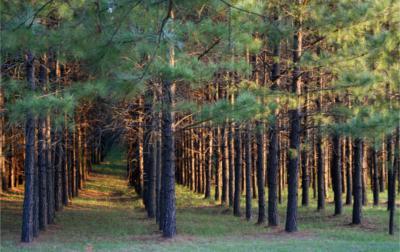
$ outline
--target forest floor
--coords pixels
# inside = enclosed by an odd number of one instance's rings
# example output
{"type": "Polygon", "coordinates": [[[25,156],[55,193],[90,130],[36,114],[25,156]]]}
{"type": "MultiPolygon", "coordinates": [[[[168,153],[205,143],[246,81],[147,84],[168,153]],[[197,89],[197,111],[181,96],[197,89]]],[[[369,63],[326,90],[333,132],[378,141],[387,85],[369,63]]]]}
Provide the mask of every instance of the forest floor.
{"type": "MultiPolygon", "coordinates": [[[[202,195],[195,194],[183,187],[177,185],[177,222],[178,236],[173,239],[162,239],[154,220],[147,219],[141,200],[127,184],[125,178],[125,162],[114,153],[107,161],[95,167],[78,198],[74,198],[69,206],[57,214],[55,225],[49,226],[47,231],[41,232],[39,237],[31,244],[23,244],[19,243],[23,195],[21,188],[1,195],[1,242],[0,251],[292,251],[400,251],[399,223],[400,213],[396,213],[396,235],[391,237],[387,233],[388,213],[384,204],[378,207],[367,206],[363,208],[363,224],[359,226],[351,226],[351,206],[344,206],[344,214],[339,217],[333,216],[333,204],[329,202],[324,212],[317,212],[314,202],[308,207],[299,207],[298,225],[300,230],[296,233],[288,234],[283,231],[285,203],[280,205],[280,214],[281,226],[277,228],[270,228],[263,225],[256,225],[257,210],[255,207],[252,221],[232,216],[231,210],[218,205],[212,200],[205,200],[202,195]]],[[[381,193],[383,199],[386,193],[381,193]]],[[[255,199],[252,206],[256,206],[255,199]]]]}

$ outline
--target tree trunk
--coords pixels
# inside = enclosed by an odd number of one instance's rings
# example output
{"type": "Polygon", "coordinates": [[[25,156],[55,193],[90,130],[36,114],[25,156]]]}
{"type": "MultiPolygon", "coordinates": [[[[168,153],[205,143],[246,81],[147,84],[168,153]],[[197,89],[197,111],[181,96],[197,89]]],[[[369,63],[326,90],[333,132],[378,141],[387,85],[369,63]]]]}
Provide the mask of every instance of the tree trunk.
{"type": "Polygon", "coordinates": [[[317,209],[322,211],[325,207],[325,195],[324,191],[325,187],[324,170],[324,162],[322,146],[322,139],[321,134],[319,131],[317,134],[316,152],[317,158],[317,185],[318,183],[317,190],[317,195],[318,199],[317,203],[317,209]]]}
{"type": "MultiPolygon", "coordinates": [[[[389,154],[389,147],[387,156],[389,168],[388,173],[388,178],[390,182],[390,193],[388,198],[389,214],[389,233],[390,235],[394,235],[394,224],[396,201],[396,173],[398,172],[399,166],[399,158],[400,132],[400,128],[398,127],[397,126],[396,133],[395,143],[395,147],[394,154],[395,152],[393,163],[391,162],[392,156],[391,150],[389,154]]],[[[390,142],[391,141],[388,141],[388,146],[390,142]]],[[[387,140],[390,140],[389,136],[387,140]]]]}
{"type": "Polygon", "coordinates": [[[61,134],[62,134],[62,140],[61,140],[63,147],[64,145],[62,156],[63,156],[62,169],[62,185],[63,197],[62,195],[63,203],[64,205],[68,205],[69,197],[69,182],[68,184],[69,179],[69,175],[68,171],[69,163],[68,165],[69,160],[68,143],[68,131],[64,128],[61,134]]]}
{"type": "Polygon", "coordinates": [[[62,133],[57,131],[56,136],[56,142],[58,142],[56,146],[55,153],[55,164],[56,168],[55,175],[55,210],[58,211],[62,210],[63,207],[62,202],[62,192],[63,194],[62,185],[62,179],[63,173],[62,175],[63,156],[64,150],[63,152],[62,141],[62,133]]]}
{"type": "Polygon", "coordinates": [[[332,151],[331,166],[333,183],[332,183],[334,194],[335,210],[334,214],[339,216],[342,212],[342,202],[341,195],[342,191],[341,166],[341,142],[340,138],[338,134],[334,134],[332,137],[332,144],[333,142],[332,151]]]}
{"type": "Polygon", "coordinates": [[[174,115],[172,111],[173,102],[173,98],[175,91],[175,84],[170,81],[166,80],[163,83],[163,102],[162,125],[162,142],[163,146],[162,151],[162,179],[164,183],[161,184],[163,193],[163,199],[164,211],[162,212],[163,216],[163,223],[162,228],[163,232],[163,236],[169,238],[175,236],[176,232],[176,221],[175,217],[176,213],[175,202],[175,169],[174,146],[173,126],[174,120],[174,115]]]}
{"type": "MultiPolygon", "coordinates": [[[[34,204],[35,206],[34,197],[34,189],[36,180],[35,175],[35,119],[32,113],[32,111],[28,111],[26,118],[25,131],[25,162],[24,166],[25,176],[25,187],[23,209],[22,231],[21,240],[23,242],[33,242],[34,222],[34,204]]],[[[33,55],[29,52],[26,57],[25,63],[26,71],[26,75],[28,87],[31,91],[35,90],[34,60],[33,55]]]]}
{"type": "Polygon", "coordinates": [[[228,155],[227,144],[227,140],[226,136],[225,125],[221,128],[221,140],[220,151],[222,159],[222,179],[221,177],[222,182],[221,203],[222,205],[226,205],[228,201],[228,173],[227,169],[229,165],[228,155]]]}
{"type": "Polygon", "coordinates": [[[277,184],[278,162],[278,136],[276,126],[276,122],[272,122],[270,127],[269,138],[269,145],[267,161],[267,167],[268,189],[268,225],[273,226],[278,226],[279,222],[277,195],[277,184]]]}
{"type": "Polygon", "coordinates": [[[346,205],[350,205],[352,202],[352,184],[351,177],[352,179],[351,171],[353,170],[352,167],[352,140],[349,138],[347,138],[346,145],[346,152],[345,150],[346,155],[345,160],[346,158],[346,205]]]}
{"type": "Polygon", "coordinates": [[[353,205],[352,224],[361,224],[362,206],[362,177],[361,179],[362,173],[362,140],[358,138],[357,137],[354,141],[354,146],[353,150],[354,154],[354,158],[353,185],[353,205]]]}
{"type": "MultiPolygon", "coordinates": [[[[7,180],[6,173],[6,159],[5,154],[6,156],[5,150],[6,146],[5,119],[5,113],[1,113],[0,116],[0,192],[7,190],[6,185],[6,178],[7,180]]],[[[5,101],[4,100],[3,87],[4,86],[0,85],[0,111],[4,110],[5,101]]]]}
{"type": "Polygon", "coordinates": [[[307,92],[307,88],[305,88],[305,92],[307,93],[306,105],[304,108],[304,115],[305,113],[304,120],[304,148],[302,148],[301,155],[302,178],[302,206],[308,206],[309,202],[308,187],[309,189],[309,179],[308,164],[309,158],[308,152],[311,148],[307,147],[310,145],[308,129],[307,131],[308,123],[307,110],[309,106],[309,96],[307,92]]]}
{"type": "Polygon", "coordinates": [[[151,128],[151,109],[152,97],[150,88],[149,87],[144,98],[143,109],[143,130],[142,128],[143,133],[143,137],[142,141],[143,145],[142,147],[143,163],[143,202],[149,218],[148,200],[149,202],[149,176],[150,170],[152,166],[152,158],[150,138],[152,129],[151,128]]]}
{"type": "Polygon", "coordinates": [[[232,126],[232,124],[229,124],[228,131],[228,141],[229,169],[229,205],[230,207],[233,206],[234,196],[234,169],[235,165],[234,156],[234,147],[235,145],[233,137],[234,131],[233,133],[234,129],[232,126]]]}
{"type": "Polygon", "coordinates": [[[373,189],[373,204],[374,206],[378,206],[379,204],[379,182],[378,165],[377,161],[378,161],[377,153],[374,147],[372,148],[371,149],[371,157],[372,161],[371,163],[373,170],[372,178],[373,182],[372,191],[373,189]]]}
{"type": "Polygon", "coordinates": [[[245,143],[245,155],[246,165],[245,163],[246,173],[245,177],[246,181],[246,220],[250,220],[252,216],[252,200],[251,183],[252,165],[251,144],[252,143],[251,138],[250,125],[247,125],[245,143]]]}
{"type": "MultiPolygon", "coordinates": [[[[218,143],[217,146],[213,146],[213,137],[211,129],[210,128],[208,135],[208,142],[209,150],[208,155],[206,152],[205,155],[207,155],[206,161],[204,165],[205,167],[205,191],[204,195],[206,199],[210,198],[211,194],[211,176],[213,160],[213,156],[214,152],[220,153],[219,147],[218,143]]],[[[215,135],[218,139],[219,142],[219,134],[215,135]]],[[[219,163],[219,160],[216,161],[219,163]]]]}
{"type": "MultiPolygon", "coordinates": [[[[298,103],[297,108],[289,110],[291,128],[289,134],[289,159],[287,172],[288,178],[288,197],[285,230],[288,232],[292,232],[297,231],[297,199],[298,177],[300,146],[300,109],[298,103]]],[[[293,41],[293,63],[295,64],[293,72],[291,87],[291,93],[294,95],[300,96],[301,92],[301,72],[298,63],[300,60],[302,49],[302,36],[301,17],[300,19],[295,21],[295,31],[293,41]]],[[[301,0],[297,1],[301,5],[301,0]]],[[[300,102],[298,98],[298,102],[300,102]]]]}
{"type": "MultiPolygon", "coordinates": [[[[161,215],[161,168],[162,159],[161,158],[162,154],[161,147],[161,138],[160,140],[158,135],[157,137],[156,146],[157,159],[156,160],[156,222],[160,224],[161,225],[160,217],[161,215]]],[[[158,126],[159,122],[159,120],[157,123],[158,126]]]]}
{"type": "Polygon", "coordinates": [[[381,159],[380,166],[380,173],[379,180],[380,192],[384,192],[385,190],[385,178],[386,162],[384,161],[385,159],[386,148],[385,143],[382,143],[381,159]]]}
{"type": "Polygon", "coordinates": [[[240,126],[238,125],[235,129],[234,149],[235,153],[235,180],[234,195],[233,210],[234,216],[240,217],[241,215],[240,207],[241,189],[242,162],[241,147],[241,143],[240,126]]]}
{"type": "Polygon", "coordinates": [[[155,95],[150,86],[145,97],[144,110],[146,118],[145,122],[144,145],[144,151],[143,155],[144,163],[144,169],[146,173],[144,177],[148,180],[145,184],[145,193],[144,195],[146,204],[147,214],[149,218],[155,218],[155,206],[156,208],[155,199],[155,191],[156,183],[155,179],[156,171],[156,158],[157,158],[154,130],[156,126],[155,114],[153,113],[152,104],[155,103],[155,95]]]}
{"type": "Polygon", "coordinates": [[[264,157],[263,152],[264,148],[263,127],[263,123],[259,121],[257,121],[256,126],[256,133],[257,155],[257,176],[258,198],[258,219],[256,223],[261,224],[265,222],[265,200],[264,179],[264,157]]]}
{"type": "MultiPolygon", "coordinates": [[[[176,85],[173,81],[167,80],[163,80],[162,85],[162,120],[161,131],[163,148],[162,149],[162,185],[163,198],[162,205],[164,205],[163,210],[161,213],[163,215],[162,219],[163,223],[162,227],[163,237],[170,238],[174,237],[176,234],[176,209],[175,186],[175,154],[174,131],[174,100],[176,85]]],[[[170,67],[174,67],[175,63],[174,55],[175,57],[174,46],[172,45],[169,49],[169,61],[170,67]]],[[[173,19],[174,15],[172,11],[172,1],[169,1],[169,11],[168,15],[173,19]]]]}
{"type": "Polygon", "coordinates": [[[364,207],[367,203],[367,200],[366,179],[368,156],[368,146],[365,144],[363,144],[362,147],[362,204],[364,207]]]}
{"type": "Polygon", "coordinates": [[[38,142],[37,146],[38,150],[38,154],[37,159],[39,170],[39,228],[45,231],[48,223],[48,209],[47,194],[48,184],[47,179],[46,154],[45,156],[46,148],[46,140],[45,142],[46,128],[45,121],[42,117],[38,121],[38,135],[37,133],[38,142]]]}

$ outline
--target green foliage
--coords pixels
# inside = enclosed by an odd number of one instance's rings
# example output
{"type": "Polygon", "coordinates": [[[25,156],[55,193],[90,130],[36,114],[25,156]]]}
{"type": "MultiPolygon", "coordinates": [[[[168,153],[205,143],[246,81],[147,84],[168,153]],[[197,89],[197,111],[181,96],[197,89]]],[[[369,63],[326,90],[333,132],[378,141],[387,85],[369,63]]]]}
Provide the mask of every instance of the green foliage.
{"type": "MultiPolygon", "coordinates": [[[[329,134],[332,130],[338,133],[365,137],[376,136],[393,130],[398,119],[399,107],[395,94],[400,87],[400,66],[398,62],[400,39],[398,30],[400,2],[388,0],[368,0],[357,4],[348,0],[334,1],[328,4],[312,0],[300,6],[290,1],[208,1],[174,1],[175,20],[165,19],[167,8],[165,2],[120,0],[110,10],[108,1],[98,1],[98,6],[83,0],[62,1],[58,0],[48,1],[41,0],[32,2],[2,1],[1,58],[2,63],[11,59],[11,63],[23,67],[23,56],[28,50],[38,58],[53,51],[60,64],[77,64],[86,77],[60,89],[56,94],[40,91],[31,94],[26,89],[23,75],[12,80],[4,77],[1,85],[5,86],[9,118],[13,122],[23,120],[29,108],[37,115],[49,112],[55,115],[55,121],[60,121],[64,115],[73,116],[75,107],[98,98],[108,99],[112,101],[134,99],[145,92],[148,82],[174,81],[178,87],[201,88],[213,82],[214,78],[222,73],[229,73],[230,77],[224,80],[231,83],[227,93],[235,95],[235,103],[223,100],[207,104],[196,104],[180,96],[177,111],[192,111],[199,120],[211,120],[216,124],[228,121],[243,122],[257,120],[272,122],[276,120],[275,112],[304,106],[305,94],[298,97],[284,90],[273,91],[249,80],[253,70],[246,58],[247,51],[252,55],[263,55],[264,51],[271,63],[280,63],[285,70],[282,83],[286,85],[290,81],[293,65],[290,53],[273,58],[271,52],[272,47],[280,44],[283,51],[290,52],[296,20],[301,16],[304,48],[299,66],[304,75],[305,85],[315,86],[313,75],[307,73],[320,72],[324,88],[331,91],[330,95],[341,97],[346,93],[348,109],[340,104],[329,106],[327,113],[314,112],[311,118],[329,134]],[[174,48],[174,67],[169,64],[170,48],[174,48]],[[227,2],[235,6],[229,8],[227,2]]],[[[328,93],[319,90],[317,95],[328,93]]],[[[270,65],[263,67],[270,72],[270,65]]]]}

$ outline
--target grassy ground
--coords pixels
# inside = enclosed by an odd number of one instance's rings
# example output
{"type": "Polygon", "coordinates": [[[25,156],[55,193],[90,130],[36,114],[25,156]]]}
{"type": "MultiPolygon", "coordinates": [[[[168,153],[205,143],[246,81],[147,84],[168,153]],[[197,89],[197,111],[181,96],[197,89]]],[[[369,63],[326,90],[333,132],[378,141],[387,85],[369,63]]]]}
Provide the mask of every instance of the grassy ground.
{"type": "MultiPolygon", "coordinates": [[[[363,226],[351,226],[351,207],[345,205],[343,217],[332,217],[333,204],[329,203],[325,212],[317,212],[314,204],[307,208],[300,207],[298,222],[300,231],[291,235],[283,232],[285,204],[280,205],[280,218],[283,224],[274,230],[263,225],[255,225],[256,219],[247,222],[244,218],[233,217],[230,210],[217,205],[213,200],[204,200],[201,195],[194,194],[182,187],[177,186],[177,214],[178,236],[170,241],[162,238],[154,221],[147,219],[141,201],[132,189],[128,188],[124,178],[125,164],[115,151],[107,161],[95,168],[79,198],[73,199],[72,203],[61,212],[57,213],[56,224],[49,227],[47,231],[41,233],[39,238],[29,245],[19,243],[20,236],[22,195],[21,190],[1,195],[1,244],[0,251],[191,251],[400,251],[399,229],[397,225],[395,236],[388,236],[387,231],[388,214],[383,203],[381,207],[364,206],[363,226]]],[[[396,221],[398,225],[400,215],[396,214],[396,221]]],[[[257,216],[256,208],[253,215],[257,216]]],[[[256,200],[252,203],[256,207],[256,200]]]]}

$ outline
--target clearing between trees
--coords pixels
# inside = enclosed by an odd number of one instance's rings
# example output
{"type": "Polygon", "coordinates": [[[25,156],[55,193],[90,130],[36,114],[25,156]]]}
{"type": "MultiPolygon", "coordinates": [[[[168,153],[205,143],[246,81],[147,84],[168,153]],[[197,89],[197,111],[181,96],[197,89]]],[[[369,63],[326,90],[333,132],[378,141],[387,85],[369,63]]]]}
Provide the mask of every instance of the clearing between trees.
{"type": "MultiPolygon", "coordinates": [[[[23,194],[22,187],[1,195],[1,251],[154,251],[265,251],[269,250],[280,251],[399,251],[398,236],[387,236],[387,220],[386,203],[377,207],[365,206],[363,213],[364,222],[361,226],[351,226],[351,206],[344,206],[344,213],[340,216],[332,216],[333,208],[332,198],[328,198],[326,211],[315,211],[315,201],[308,207],[299,207],[299,233],[285,233],[282,221],[277,228],[270,228],[265,225],[257,225],[255,217],[249,221],[232,216],[231,209],[221,206],[212,199],[204,199],[203,194],[196,194],[181,186],[177,186],[177,236],[172,239],[162,238],[157,224],[152,219],[148,219],[140,197],[127,185],[125,161],[115,149],[102,163],[94,167],[82,191],[63,211],[58,213],[55,220],[56,224],[48,226],[48,230],[42,233],[40,237],[30,244],[20,243],[20,234],[23,194]]],[[[282,202],[279,206],[279,220],[284,220],[286,202],[282,202]]],[[[253,216],[256,216],[257,208],[254,208],[253,216]]],[[[396,212],[396,220],[400,217],[396,212]]],[[[398,234],[399,227],[395,226],[398,234]]]]}

